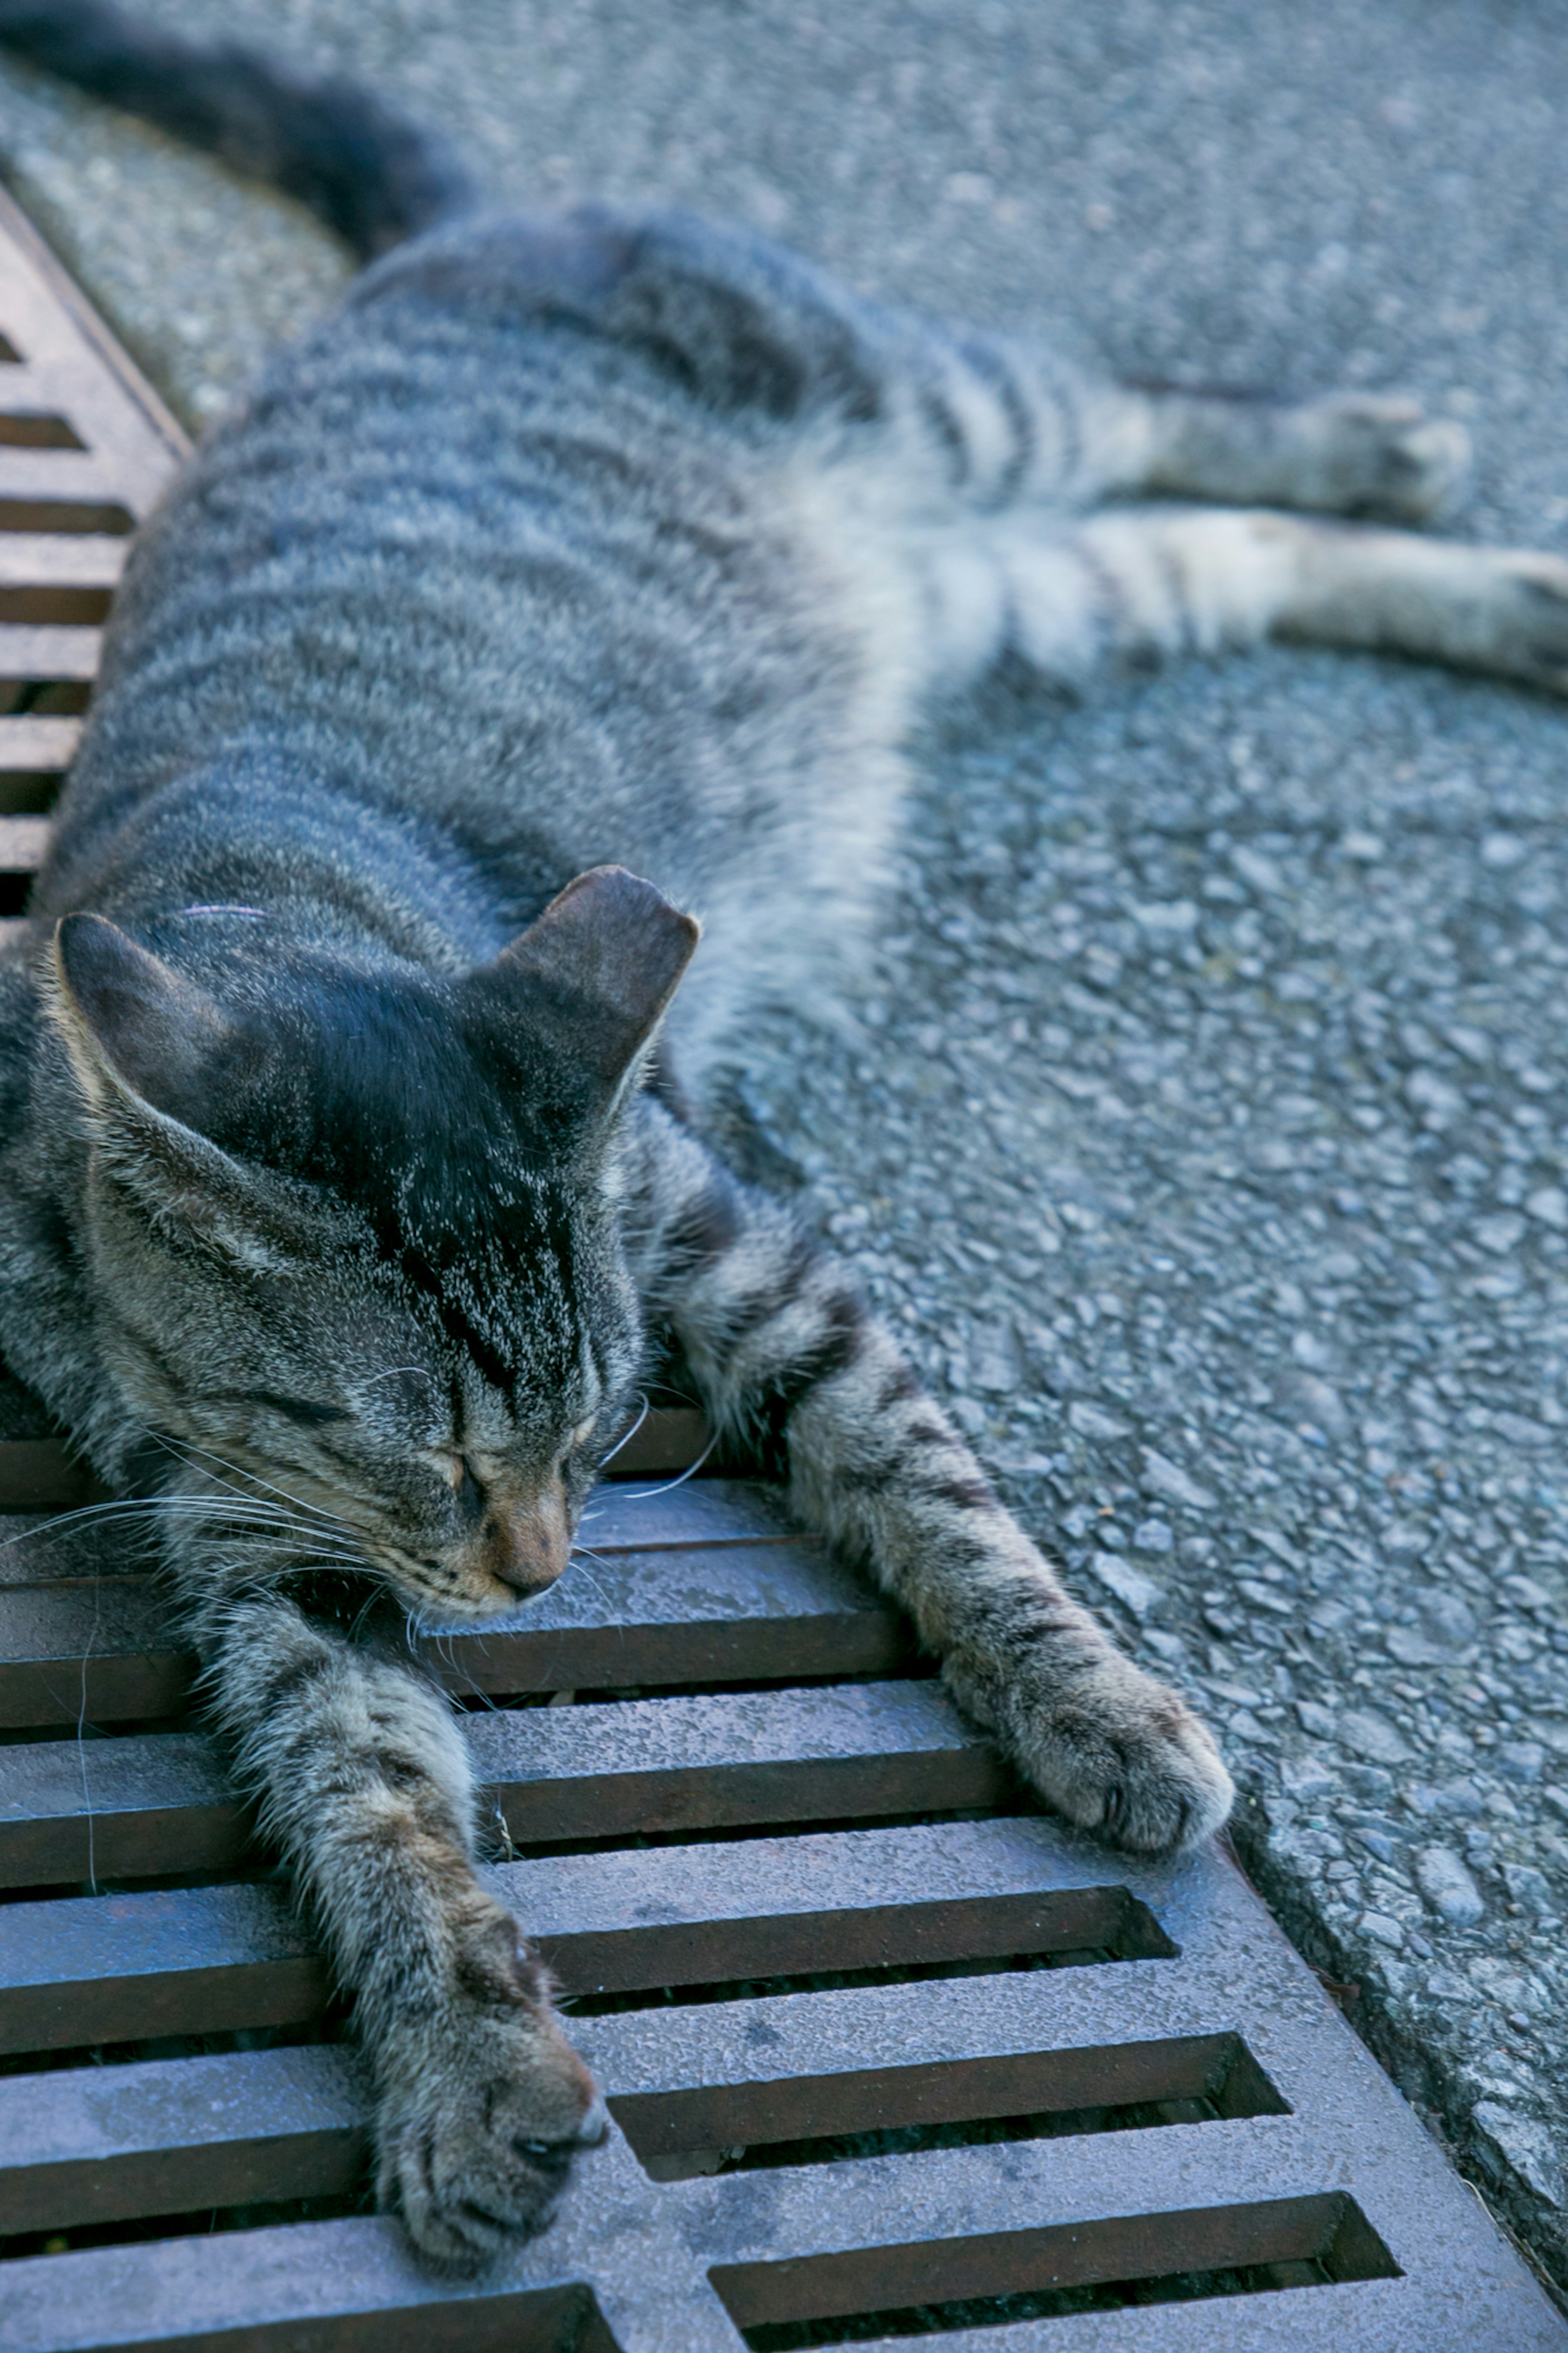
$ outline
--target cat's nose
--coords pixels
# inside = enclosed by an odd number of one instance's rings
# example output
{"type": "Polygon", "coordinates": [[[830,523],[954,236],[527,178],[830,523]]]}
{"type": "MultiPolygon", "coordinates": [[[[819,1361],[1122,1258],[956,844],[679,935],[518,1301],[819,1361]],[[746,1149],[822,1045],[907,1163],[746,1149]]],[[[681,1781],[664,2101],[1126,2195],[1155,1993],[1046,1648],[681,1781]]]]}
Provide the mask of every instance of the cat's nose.
{"type": "Polygon", "coordinates": [[[521,1596],[531,1596],[546,1588],[563,1573],[570,1559],[571,1541],[563,1497],[543,1496],[524,1506],[495,1509],[488,1517],[480,1533],[481,1565],[489,1574],[521,1596]]]}

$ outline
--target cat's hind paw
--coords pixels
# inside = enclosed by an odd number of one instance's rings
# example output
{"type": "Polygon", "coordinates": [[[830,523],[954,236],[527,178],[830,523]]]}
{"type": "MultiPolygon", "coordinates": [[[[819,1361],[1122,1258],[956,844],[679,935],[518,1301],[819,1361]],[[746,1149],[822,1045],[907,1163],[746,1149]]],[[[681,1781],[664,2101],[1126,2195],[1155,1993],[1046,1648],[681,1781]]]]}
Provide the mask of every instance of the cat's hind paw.
{"type": "Polygon", "coordinates": [[[1470,474],[1470,437],[1458,419],[1427,417],[1416,404],[1406,399],[1368,395],[1344,395],[1317,402],[1295,413],[1300,438],[1304,476],[1299,503],[1330,512],[1372,516],[1412,525],[1427,522],[1455,501],[1470,474]]]}
{"type": "Polygon", "coordinates": [[[1476,552],[1489,565],[1490,595],[1485,599],[1491,645],[1482,644],[1479,667],[1494,668],[1554,696],[1568,696],[1568,562],[1558,556],[1526,552],[1487,551],[1476,552]]]}
{"type": "Polygon", "coordinates": [[[1234,1786],[1211,1734],[1178,1695],[1116,1654],[1069,1685],[1006,1708],[1003,1730],[1014,1760],[1052,1807],[1077,1826],[1134,1853],[1158,1855],[1191,1849],[1224,1826],[1234,1801],[1234,1786]]]}

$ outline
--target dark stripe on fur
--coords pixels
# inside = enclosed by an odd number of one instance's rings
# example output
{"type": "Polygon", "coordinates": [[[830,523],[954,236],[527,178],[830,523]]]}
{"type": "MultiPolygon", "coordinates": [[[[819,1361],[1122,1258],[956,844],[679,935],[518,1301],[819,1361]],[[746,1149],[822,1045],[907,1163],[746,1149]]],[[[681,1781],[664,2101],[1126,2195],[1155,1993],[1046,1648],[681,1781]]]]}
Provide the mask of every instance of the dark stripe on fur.
{"type": "Polygon", "coordinates": [[[726,1317],[727,1337],[731,1347],[737,1346],[777,1315],[797,1294],[805,1278],[819,1261],[818,1247],[802,1233],[793,1236],[787,1253],[765,1286],[746,1299],[737,1302],[726,1317]]]}
{"type": "Polygon", "coordinates": [[[708,1269],[732,1248],[743,1231],[743,1217],[731,1182],[719,1176],[679,1216],[670,1229],[666,1245],[668,1262],[672,1272],[698,1273],[708,1269]]]}
{"type": "Polygon", "coordinates": [[[822,1385],[844,1373],[855,1360],[865,1326],[865,1314],[859,1303],[851,1293],[837,1293],[824,1309],[825,1329],[820,1338],[793,1364],[775,1373],[766,1394],[753,1409],[760,1433],[760,1451],[765,1475],[784,1480],[789,1473],[788,1423],[799,1406],[822,1385]]]}
{"type": "Polygon", "coordinates": [[[948,454],[950,484],[955,489],[961,487],[969,476],[971,458],[967,438],[959,421],[945,398],[934,388],[921,386],[917,395],[920,410],[934,438],[948,454]]]}
{"type": "Polygon", "coordinates": [[[963,1510],[988,1509],[995,1504],[995,1497],[984,1479],[977,1476],[970,1478],[952,1478],[920,1485],[916,1491],[932,1499],[963,1510]]]}
{"type": "Polygon", "coordinates": [[[1016,498],[1027,474],[1035,454],[1036,438],[1032,410],[1005,357],[992,344],[977,338],[966,341],[962,348],[967,364],[994,395],[1006,417],[1014,445],[997,477],[987,504],[1000,509],[1016,498]]]}

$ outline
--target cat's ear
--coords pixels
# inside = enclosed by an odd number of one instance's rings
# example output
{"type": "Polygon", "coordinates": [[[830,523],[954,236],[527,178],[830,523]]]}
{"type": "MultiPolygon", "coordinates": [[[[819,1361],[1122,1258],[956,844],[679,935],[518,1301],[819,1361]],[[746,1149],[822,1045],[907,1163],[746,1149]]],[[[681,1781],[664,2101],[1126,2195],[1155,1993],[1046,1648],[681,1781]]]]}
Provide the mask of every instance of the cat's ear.
{"type": "Polygon", "coordinates": [[[68,914],[56,927],[48,1009],[66,1046],[88,1110],[100,1169],[138,1200],[146,1213],[231,1260],[258,1271],[281,1271],[293,1260],[288,1219],[247,1171],[178,1114],[201,1099],[203,1074],[233,1033],[228,1018],[212,997],[100,915],[68,914]]]}
{"type": "Polygon", "coordinates": [[[102,916],[80,912],[65,916],[57,926],[54,942],[55,1015],[84,1094],[96,1110],[125,1096],[173,1115],[195,1092],[204,1068],[230,1034],[230,1025],[216,1001],[102,916]]]}
{"type": "Polygon", "coordinates": [[[587,1082],[602,1116],[614,1112],[633,1078],[698,944],[701,929],[696,919],[679,911],[650,883],[616,866],[602,866],[578,876],[474,980],[488,991],[498,986],[516,1006],[536,1038],[587,1082]]]}

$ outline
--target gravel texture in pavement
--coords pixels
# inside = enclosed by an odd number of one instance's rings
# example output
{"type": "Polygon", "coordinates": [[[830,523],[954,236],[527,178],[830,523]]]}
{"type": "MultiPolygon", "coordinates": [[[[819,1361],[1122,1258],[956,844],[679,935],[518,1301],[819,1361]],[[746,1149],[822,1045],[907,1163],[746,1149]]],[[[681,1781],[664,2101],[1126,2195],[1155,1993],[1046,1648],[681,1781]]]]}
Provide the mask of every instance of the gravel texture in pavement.
{"type": "MultiPolygon", "coordinates": [[[[827,1038],[781,1015],[760,1029],[731,1104],[746,1145],[843,1244],[1025,1516],[1136,1654],[1184,1685],[1220,1730],[1246,1796],[1237,1832],[1249,1867],[1309,1957],[1359,1990],[1350,2014],[1543,2262],[1568,2283],[1568,2061],[1562,2044],[1568,1905],[1568,1084],[1561,1038],[1568,951],[1567,711],[1504,689],[1376,661],[1279,650],[1105,684],[1081,704],[1001,693],[922,744],[908,856],[867,990],[827,1038]]],[[[1568,543],[1568,182],[1559,167],[1568,69],[1557,10],[1465,0],[1152,5],[1152,0],[868,0],[852,11],[728,0],[637,9],[624,0],[157,0],[164,22],[260,38],[374,77],[458,132],[509,196],[652,195],[742,216],[785,235],[861,286],[1000,323],[1026,319],[1129,375],[1309,392],[1338,384],[1408,390],[1470,424],[1479,458],[1465,536],[1568,543]]],[[[268,342],[331,299],[344,265],[298,213],[16,69],[0,70],[0,142],[18,189],[185,417],[211,416],[268,342]]]]}

